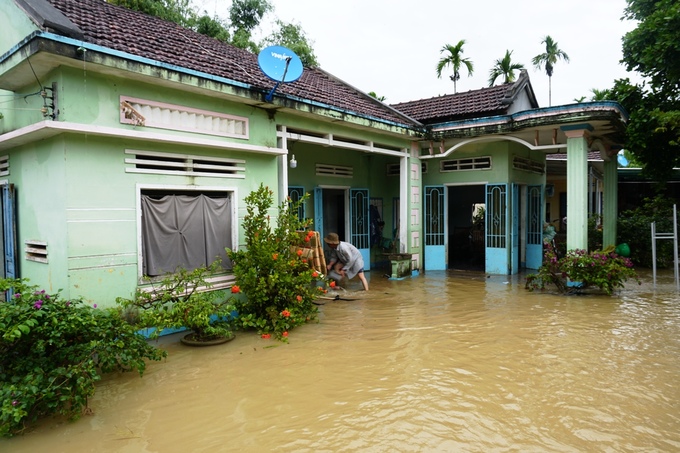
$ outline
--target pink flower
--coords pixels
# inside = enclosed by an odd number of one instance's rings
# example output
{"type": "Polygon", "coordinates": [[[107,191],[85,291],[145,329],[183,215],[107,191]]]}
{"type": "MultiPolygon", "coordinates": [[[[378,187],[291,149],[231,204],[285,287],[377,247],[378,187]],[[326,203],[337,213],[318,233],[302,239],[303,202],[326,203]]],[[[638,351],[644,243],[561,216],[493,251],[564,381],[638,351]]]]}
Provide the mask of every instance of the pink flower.
{"type": "Polygon", "coordinates": [[[296,298],[298,302],[301,302],[303,298],[302,297],[301,295],[297,295],[296,298]]]}

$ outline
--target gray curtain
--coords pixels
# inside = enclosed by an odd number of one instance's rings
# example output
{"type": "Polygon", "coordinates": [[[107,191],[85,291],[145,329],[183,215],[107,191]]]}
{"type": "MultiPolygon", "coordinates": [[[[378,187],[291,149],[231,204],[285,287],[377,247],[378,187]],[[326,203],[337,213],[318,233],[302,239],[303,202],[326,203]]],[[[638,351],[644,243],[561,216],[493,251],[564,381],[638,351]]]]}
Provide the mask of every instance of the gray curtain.
{"type": "Polygon", "coordinates": [[[142,195],[142,233],[143,271],[145,275],[156,276],[182,268],[189,270],[208,265],[220,258],[223,268],[230,265],[224,248],[231,248],[231,201],[229,196],[210,197],[203,194],[195,195],[168,195],[158,198],[148,195],[142,195]]]}

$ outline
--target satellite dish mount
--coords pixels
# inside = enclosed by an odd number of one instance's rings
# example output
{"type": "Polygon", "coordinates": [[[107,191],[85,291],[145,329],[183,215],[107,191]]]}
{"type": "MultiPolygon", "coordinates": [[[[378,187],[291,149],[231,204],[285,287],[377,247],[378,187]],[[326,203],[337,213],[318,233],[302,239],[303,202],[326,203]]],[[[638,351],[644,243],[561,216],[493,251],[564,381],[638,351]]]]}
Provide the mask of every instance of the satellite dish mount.
{"type": "Polygon", "coordinates": [[[288,83],[296,81],[301,77],[303,70],[302,63],[300,59],[293,51],[282,46],[271,46],[262,50],[258,56],[258,63],[263,73],[268,77],[276,82],[275,86],[265,97],[265,102],[271,102],[274,94],[276,90],[281,83],[288,83]]]}

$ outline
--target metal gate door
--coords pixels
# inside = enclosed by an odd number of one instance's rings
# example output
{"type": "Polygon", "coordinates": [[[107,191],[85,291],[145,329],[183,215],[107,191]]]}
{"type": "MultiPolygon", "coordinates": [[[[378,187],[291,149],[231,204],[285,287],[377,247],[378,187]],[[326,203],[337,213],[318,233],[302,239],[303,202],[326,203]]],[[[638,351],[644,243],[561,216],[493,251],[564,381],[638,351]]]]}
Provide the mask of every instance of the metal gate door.
{"type": "Polygon", "coordinates": [[[447,265],[446,254],[445,231],[445,190],[444,186],[426,186],[424,195],[425,199],[424,207],[425,219],[425,257],[424,266],[425,270],[445,270],[447,265]]]}
{"type": "Polygon", "coordinates": [[[526,255],[526,267],[529,269],[537,269],[542,265],[543,247],[542,233],[543,227],[543,199],[542,195],[544,190],[542,185],[532,185],[527,187],[527,222],[526,255]]]}
{"type": "Polygon", "coordinates": [[[508,236],[507,238],[508,227],[507,184],[486,184],[486,216],[485,220],[486,226],[486,262],[485,267],[487,273],[496,274],[506,274],[509,272],[508,251],[508,236]]]}
{"type": "Polygon", "coordinates": [[[364,269],[369,271],[370,267],[370,201],[368,189],[350,189],[350,242],[361,252],[364,262],[364,269]]]}

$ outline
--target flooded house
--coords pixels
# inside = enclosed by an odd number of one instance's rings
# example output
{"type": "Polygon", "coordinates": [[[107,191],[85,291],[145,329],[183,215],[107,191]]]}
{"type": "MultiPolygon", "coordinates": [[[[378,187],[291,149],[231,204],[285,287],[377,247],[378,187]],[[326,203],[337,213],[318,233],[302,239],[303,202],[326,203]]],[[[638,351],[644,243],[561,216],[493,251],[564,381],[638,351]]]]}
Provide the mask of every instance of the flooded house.
{"type": "Polygon", "coordinates": [[[149,276],[156,276],[180,266],[197,267],[221,257],[226,271],[212,278],[216,287],[228,287],[232,282],[224,249],[243,246],[244,197],[264,182],[279,201],[311,194],[299,215],[314,220],[314,229],[324,235],[332,231],[361,250],[369,271],[396,253],[408,260],[409,270],[426,272],[465,265],[492,274],[511,274],[541,265],[543,223],[551,184],[546,155],[566,153],[567,247],[587,249],[589,151],[598,150],[602,158],[602,208],[605,243],[613,245],[616,235],[616,156],[625,128],[626,114],[616,102],[599,102],[539,108],[526,71],[514,82],[467,92],[392,105],[385,104],[319,68],[303,68],[294,80],[279,83],[267,74],[256,55],[168,22],[98,0],[10,0],[0,3],[0,19],[5,26],[0,41],[0,157],[0,184],[2,188],[3,276],[26,278],[52,292],[62,288],[64,295],[109,305],[117,295],[130,295],[149,276]]]}

